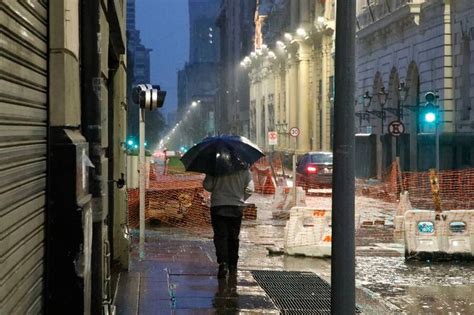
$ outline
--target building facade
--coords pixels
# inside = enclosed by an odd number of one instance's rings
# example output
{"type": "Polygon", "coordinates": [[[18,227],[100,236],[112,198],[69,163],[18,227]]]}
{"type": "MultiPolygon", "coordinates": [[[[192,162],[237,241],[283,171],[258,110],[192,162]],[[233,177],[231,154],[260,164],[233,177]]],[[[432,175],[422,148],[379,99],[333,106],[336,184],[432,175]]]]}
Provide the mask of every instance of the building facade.
{"type": "MultiPolygon", "coordinates": [[[[150,53],[152,49],[148,48],[141,42],[140,31],[136,27],[136,0],[127,0],[127,62],[129,71],[127,73],[127,95],[129,96],[127,102],[128,107],[127,130],[128,138],[137,143],[139,139],[139,108],[137,104],[134,104],[131,98],[131,91],[133,87],[139,84],[147,84],[151,83],[150,78],[150,53]]],[[[164,121],[159,111],[154,111],[147,114],[145,124],[148,135],[146,139],[149,144],[157,143],[159,137],[159,133],[156,127],[164,125],[164,121]],[[156,138],[152,139],[148,136],[156,136],[156,138]]]]}
{"type": "Polygon", "coordinates": [[[250,138],[267,151],[274,149],[278,151],[304,153],[313,150],[331,151],[332,147],[332,129],[333,123],[332,114],[333,98],[335,5],[335,1],[296,1],[275,0],[271,1],[258,1],[255,13],[255,46],[253,51],[241,61],[241,66],[248,71],[250,82],[250,138]],[[268,134],[271,130],[278,133],[278,144],[272,148],[269,143],[268,134]],[[293,138],[289,133],[291,128],[298,128],[300,134],[293,138]]]}
{"type": "Polygon", "coordinates": [[[441,169],[452,169],[474,165],[474,114],[472,110],[472,83],[473,64],[471,56],[474,20],[474,3],[470,1],[427,0],[409,1],[365,1],[357,2],[357,17],[358,21],[356,71],[357,84],[356,123],[358,135],[357,143],[371,152],[374,159],[374,169],[365,171],[367,177],[382,177],[389,166],[398,156],[403,170],[424,170],[435,167],[436,158],[435,145],[436,127],[425,123],[420,116],[425,104],[425,93],[432,92],[438,96],[437,101],[439,108],[439,121],[437,125],[440,135],[439,163],[441,169]],[[400,137],[391,136],[389,126],[394,121],[403,122],[404,132],[400,137]]]}
{"type": "Polygon", "coordinates": [[[219,56],[219,47],[220,37],[215,27],[215,20],[218,12],[219,0],[189,0],[188,3],[190,32],[189,60],[178,73],[178,101],[177,118],[178,122],[183,122],[168,146],[174,148],[183,146],[188,147],[201,140],[206,136],[215,134],[214,115],[216,110],[217,76],[217,63],[219,56]],[[192,104],[199,104],[191,111],[192,104]]]}
{"type": "Polygon", "coordinates": [[[243,136],[250,137],[250,129],[249,110],[250,106],[249,95],[249,82],[247,74],[245,70],[238,66],[240,61],[253,50],[254,27],[253,22],[256,4],[255,1],[238,1],[224,0],[221,4],[216,22],[220,35],[220,55],[218,77],[218,89],[216,111],[216,129],[218,133],[242,135],[243,136]]]}
{"type": "Polygon", "coordinates": [[[125,7],[123,1],[109,1],[107,7],[99,0],[54,0],[50,1],[13,1],[2,4],[2,57],[0,61],[1,72],[10,74],[1,76],[2,118],[0,124],[1,135],[0,202],[0,253],[1,269],[0,314],[44,313],[48,314],[85,313],[99,314],[111,309],[112,291],[109,268],[112,258],[127,266],[128,251],[121,227],[125,225],[125,194],[114,183],[125,171],[124,154],[121,145],[125,139],[126,119],[125,7]]]}

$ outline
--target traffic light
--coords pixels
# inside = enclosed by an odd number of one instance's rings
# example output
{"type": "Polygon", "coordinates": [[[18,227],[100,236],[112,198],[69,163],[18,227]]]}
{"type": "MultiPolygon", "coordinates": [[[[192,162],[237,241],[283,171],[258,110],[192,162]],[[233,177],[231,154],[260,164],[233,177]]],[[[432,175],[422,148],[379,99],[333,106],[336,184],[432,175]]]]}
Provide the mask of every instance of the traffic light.
{"type": "Polygon", "coordinates": [[[421,114],[421,118],[422,122],[429,124],[434,124],[438,123],[439,116],[438,111],[438,107],[436,104],[436,100],[437,96],[432,92],[427,92],[425,95],[425,100],[426,102],[424,107],[422,110],[421,114]]]}
{"type": "Polygon", "coordinates": [[[143,84],[138,84],[132,91],[132,99],[134,103],[139,104],[140,108],[144,108],[151,111],[157,108],[161,108],[163,106],[166,95],[166,91],[162,91],[159,85],[143,84]]]}

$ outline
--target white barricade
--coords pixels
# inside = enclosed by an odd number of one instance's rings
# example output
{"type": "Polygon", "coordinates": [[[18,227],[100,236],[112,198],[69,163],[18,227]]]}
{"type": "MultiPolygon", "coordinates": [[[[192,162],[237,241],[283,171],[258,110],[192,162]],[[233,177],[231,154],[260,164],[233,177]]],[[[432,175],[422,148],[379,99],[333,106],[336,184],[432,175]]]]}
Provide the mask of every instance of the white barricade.
{"type": "Polygon", "coordinates": [[[302,187],[296,187],[296,204],[294,201],[294,196],[293,189],[291,186],[290,189],[286,199],[283,206],[283,210],[289,210],[293,207],[301,207],[306,206],[306,196],[305,192],[302,187]]]}
{"type": "Polygon", "coordinates": [[[283,209],[283,207],[287,198],[290,187],[285,187],[277,186],[276,189],[274,197],[274,200],[272,204],[272,208],[275,209],[283,209]]]}
{"type": "Polygon", "coordinates": [[[394,228],[394,241],[399,243],[403,243],[404,239],[404,215],[406,211],[411,210],[413,209],[409,199],[409,195],[408,191],[404,191],[406,192],[400,193],[400,198],[399,202],[394,219],[393,218],[394,228]]]}
{"type": "Polygon", "coordinates": [[[289,255],[301,255],[319,257],[331,256],[331,242],[332,238],[331,221],[331,210],[323,210],[307,207],[293,207],[290,211],[290,217],[285,227],[284,240],[284,252],[289,255]]]}
{"type": "Polygon", "coordinates": [[[297,195],[296,204],[294,203],[293,198],[293,187],[278,187],[277,185],[272,207],[273,209],[284,210],[289,210],[295,206],[306,206],[306,196],[305,192],[302,187],[297,187],[297,192],[296,190],[297,195]]]}
{"type": "Polygon", "coordinates": [[[441,213],[442,220],[445,219],[446,224],[445,227],[446,230],[443,247],[448,254],[452,254],[465,253],[474,256],[474,210],[452,210],[441,213]]]}
{"type": "Polygon", "coordinates": [[[431,210],[410,210],[405,213],[404,219],[405,237],[405,251],[407,259],[419,255],[431,255],[435,258],[438,257],[442,258],[452,255],[457,255],[470,257],[474,257],[474,210],[456,210],[444,211],[438,214],[431,210]]]}

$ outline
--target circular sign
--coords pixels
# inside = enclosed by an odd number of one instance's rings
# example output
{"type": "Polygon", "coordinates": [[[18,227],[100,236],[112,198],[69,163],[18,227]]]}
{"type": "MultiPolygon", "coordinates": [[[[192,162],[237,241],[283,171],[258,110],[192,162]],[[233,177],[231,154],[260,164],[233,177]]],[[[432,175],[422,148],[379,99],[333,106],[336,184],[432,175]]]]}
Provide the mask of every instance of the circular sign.
{"type": "Polygon", "coordinates": [[[300,133],[300,132],[299,128],[295,127],[292,127],[289,132],[290,135],[294,137],[297,137],[300,133]]]}
{"type": "Polygon", "coordinates": [[[388,132],[393,136],[397,137],[405,133],[405,128],[404,124],[400,121],[392,121],[388,126],[388,132]]]}

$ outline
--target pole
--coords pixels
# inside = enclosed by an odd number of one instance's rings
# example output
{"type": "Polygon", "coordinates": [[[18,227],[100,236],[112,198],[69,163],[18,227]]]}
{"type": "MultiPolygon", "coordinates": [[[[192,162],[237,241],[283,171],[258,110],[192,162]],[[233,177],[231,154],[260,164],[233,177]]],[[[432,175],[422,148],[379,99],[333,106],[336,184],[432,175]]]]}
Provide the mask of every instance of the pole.
{"type": "Polygon", "coordinates": [[[440,168],[440,163],[439,158],[440,160],[439,151],[439,123],[436,123],[435,136],[435,147],[436,165],[436,171],[439,172],[440,168]]]}
{"type": "Polygon", "coordinates": [[[296,137],[294,137],[295,141],[295,146],[294,153],[292,158],[292,162],[293,180],[293,205],[296,206],[297,204],[297,197],[296,178],[296,167],[297,157],[296,152],[297,142],[296,137]]]}
{"type": "Polygon", "coordinates": [[[145,110],[141,108],[139,110],[139,231],[139,255],[140,259],[144,259],[145,255],[144,251],[145,221],[145,152],[144,148],[145,128],[145,110]]]}
{"type": "Polygon", "coordinates": [[[335,81],[334,128],[334,163],[332,209],[332,237],[331,292],[331,314],[355,314],[355,230],[354,221],[355,209],[354,150],[355,139],[354,134],[354,107],[355,81],[355,0],[346,0],[343,5],[337,5],[336,30],[335,81]]]}

